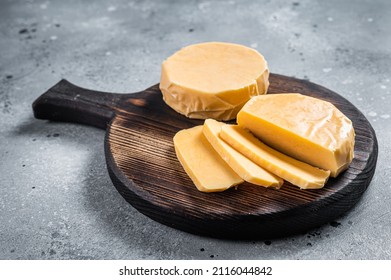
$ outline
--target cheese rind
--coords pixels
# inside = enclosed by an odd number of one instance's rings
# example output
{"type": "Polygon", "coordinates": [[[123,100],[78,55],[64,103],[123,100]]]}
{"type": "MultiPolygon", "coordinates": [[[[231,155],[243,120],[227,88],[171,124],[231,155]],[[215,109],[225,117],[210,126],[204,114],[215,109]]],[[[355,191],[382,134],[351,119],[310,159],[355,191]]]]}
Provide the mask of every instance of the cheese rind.
{"type": "Polygon", "coordinates": [[[267,63],[262,55],[255,50],[241,45],[217,42],[212,42],[192,45],[186,47],[178,51],[163,62],[160,85],[164,101],[176,111],[190,118],[203,119],[211,118],[221,120],[227,120],[234,119],[239,111],[250,98],[257,95],[266,93],[269,85],[269,72],[267,63]]]}
{"type": "Polygon", "coordinates": [[[176,154],[179,161],[188,175],[191,179],[199,191],[206,192],[218,192],[223,191],[231,187],[242,183],[243,181],[227,164],[216,152],[202,133],[202,126],[197,126],[192,128],[179,131],[174,137],[173,140],[176,154]]]}
{"type": "Polygon", "coordinates": [[[206,119],[203,128],[203,132],[208,141],[225,162],[244,180],[250,183],[261,186],[268,187],[280,188],[283,183],[283,180],[277,176],[267,171],[237,151],[221,139],[219,136],[221,129],[224,123],[211,119],[206,119]]]}
{"type": "Polygon", "coordinates": [[[318,189],[323,187],[329,178],[330,171],[326,171],[297,160],[279,152],[271,148],[260,141],[248,131],[236,125],[224,125],[221,130],[220,137],[238,151],[256,163],[270,172],[303,189],[318,189]]]}
{"type": "Polygon", "coordinates": [[[290,93],[286,94],[273,94],[255,97],[248,102],[238,114],[237,121],[239,125],[248,129],[258,138],[266,144],[288,155],[315,166],[331,171],[331,176],[335,177],[349,166],[354,156],[354,149],[355,135],[352,123],[348,118],[331,103],[315,98],[295,93],[290,93]]]}

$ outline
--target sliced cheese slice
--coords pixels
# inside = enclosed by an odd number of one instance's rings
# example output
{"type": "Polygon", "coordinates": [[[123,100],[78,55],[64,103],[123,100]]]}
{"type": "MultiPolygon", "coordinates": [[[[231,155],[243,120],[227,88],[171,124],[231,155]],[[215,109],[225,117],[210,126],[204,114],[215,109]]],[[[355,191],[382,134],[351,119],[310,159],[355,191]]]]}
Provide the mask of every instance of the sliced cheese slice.
{"type": "Polygon", "coordinates": [[[174,145],[177,157],[179,161],[188,175],[192,180],[199,191],[206,192],[216,192],[223,191],[231,187],[242,183],[243,181],[227,164],[216,152],[202,133],[202,126],[197,126],[192,128],[179,131],[173,138],[174,145]]]}
{"type": "Polygon", "coordinates": [[[286,154],[315,166],[331,171],[331,176],[335,177],[349,166],[354,156],[354,149],[355,135],[352,123],[348,118],[331,103],[315,98],[299,94],[292,94],[272,94],[254,97],[246,104],[238,114],[237,121],[239,125],[248,129],[262,141],[266,144],[286,154]]]}
{"type": "Polygon", "coordinates": [[[236,125],[224,125],[221,130],[220,137],[241,153],[262,167],[289,182],[303,189],[315,189],[322,188],[328,180],[331,171],[326,171],[297,160],[279,152],[271,148],[260,141],[248,131],[236,125]]]}
{"type": "Polygon", "coordinates": [[[164,101],[176,111],[190,118],[203,119],[211,118],[222,120],[228,120],[236,118],[237,113],[248,100],[253,96],[266,93],[269,85],[269,72],[267,63],[262,55],[255,50],[241,45],[218,42],[211,42],[192,45],[186,47],[178,51],[163,62],[161,75],[160,86],[164,101]]]}
{"type": "Polygon", "coordinates": [[[203,128],[203,132],[205,136],[209,142],[216,151],[233,170],[244,180],[250,183],[261,186],[268,187],[280,188],[283,183],[283,180],[277,176],[267,171],[259,166],[237,151],[221,139],[219,136],[222,126],[225,124],[212,119],[206,119],[203,128]]]}

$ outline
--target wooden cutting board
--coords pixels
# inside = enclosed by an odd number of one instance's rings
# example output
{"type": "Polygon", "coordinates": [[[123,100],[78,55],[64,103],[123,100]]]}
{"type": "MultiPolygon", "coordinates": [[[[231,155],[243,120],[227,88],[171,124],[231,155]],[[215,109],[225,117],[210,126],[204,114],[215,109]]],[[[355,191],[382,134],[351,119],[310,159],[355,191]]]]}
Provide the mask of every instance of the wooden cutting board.
{"type": "Polygon", "coordinates": [[[336,93],[311,82],[271,73],[269,95],[284,92],[298,92],[332,102],[337,107],[352,120],[356,134],[355,157],[349,168],[337,178],[331,178],[323,189],[315,190],[302,190],[286,182],[280,190],[268,189],[244,183],[233,189],[220,193],[202,193],[197,190],[177,160],[173,146],[172,138],[177,131],[204,123],[203,121],[189,119],[177,113],[164,103],[157,84],[141,92],[130,94],[119,94],[98,92],[81,88],[63,80],[48,90],[33,103],[34,114],[36,118],[57,121],[77,122],[106,129],[105,146],[105,154],[108,171],[114,185],[122,196],[137,210],[156,221],[169,226],[195,234],[206,235],[221,238],[246,239],[250,238],[257,239],[285,236],[306,231],[335,219],[355,205],[367,188],[374,174],[378,151],[376,136],[372,127],[362,113],[348,101],[336,93]]]}

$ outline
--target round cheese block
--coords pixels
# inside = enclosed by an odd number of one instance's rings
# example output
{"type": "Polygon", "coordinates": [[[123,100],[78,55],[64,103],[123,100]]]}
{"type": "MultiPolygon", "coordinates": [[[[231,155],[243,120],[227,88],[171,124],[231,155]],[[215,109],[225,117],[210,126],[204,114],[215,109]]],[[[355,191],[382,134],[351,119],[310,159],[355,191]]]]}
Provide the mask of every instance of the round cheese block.
{"type": "Polygon", "coordinates": [[[176,111],[190,118],[203,119],[211,118],[219,120],[229,120],[234,119],[239,111],[250,98],[257,95],[266,93],[269,85],[269,72],[267,63],[263,56],[255,50],[241,45],[221,42],[211,42],[187,46],[175,53],[163,62],[160,84],[160,88],[165,102],[176,111]]]}
{"type": "Polygon", "coordinates": [[[354,156],[355,133],[352,121],[333,105],[329,102],[316,98],[296,93],[285,93],[283,94],[270,94],[266,96],[259,96],[254,98],[246,104],[238,114],[237,121],[239,125],[248,129],[257,137],[266,144],[283,153],[299,160],[320,168],[331,171],[331,176],[335,177],[347,168],[352,161],[354,156]]]}

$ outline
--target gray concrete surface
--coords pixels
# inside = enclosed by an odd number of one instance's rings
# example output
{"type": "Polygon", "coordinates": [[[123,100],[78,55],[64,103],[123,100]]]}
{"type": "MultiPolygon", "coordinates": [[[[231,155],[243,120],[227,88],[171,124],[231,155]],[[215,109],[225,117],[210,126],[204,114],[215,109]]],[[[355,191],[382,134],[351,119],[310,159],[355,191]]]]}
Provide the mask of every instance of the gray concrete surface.
{"type": "Polygon", "coordinates": [[[2,0],[0,6],[0,259],[391,259],[391,143],[390,107],[391,93],[391,2],[387,0],[371,1],[315,1],[303,0],[281,1],[74,1],[20,1],[2,0]],[[380,149],[376,173],[368,190],[354,209],[334,222],[304,234],[281,239],[254,241],[228,241],[196,236],[161,225],[140,214],[121,197],[112,185],[106,170],[103,149],[104,131],[86,126],[42,121],[33,119],[31,104],[44,91],[63,78],[81,86],[102,91],[131,92],[143,89],[159,81],[161,61],[182,46],[201,41],[229,41],[253,47],[265,54],[272,72],[308,79],[336,91],[348,99],[366,115],[376,131],[380,149]]]}

